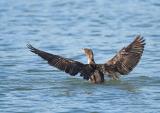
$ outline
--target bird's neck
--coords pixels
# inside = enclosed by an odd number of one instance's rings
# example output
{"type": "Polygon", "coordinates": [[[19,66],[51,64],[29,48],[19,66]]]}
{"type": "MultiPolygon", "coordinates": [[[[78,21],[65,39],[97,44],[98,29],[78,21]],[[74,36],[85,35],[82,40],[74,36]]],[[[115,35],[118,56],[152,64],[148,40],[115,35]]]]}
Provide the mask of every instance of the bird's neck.
{"type": "Polygon", "coordinates": [[[95,64],[94,58],[95,57],[92,56],[88,57],[88,64],[95,64]]]}

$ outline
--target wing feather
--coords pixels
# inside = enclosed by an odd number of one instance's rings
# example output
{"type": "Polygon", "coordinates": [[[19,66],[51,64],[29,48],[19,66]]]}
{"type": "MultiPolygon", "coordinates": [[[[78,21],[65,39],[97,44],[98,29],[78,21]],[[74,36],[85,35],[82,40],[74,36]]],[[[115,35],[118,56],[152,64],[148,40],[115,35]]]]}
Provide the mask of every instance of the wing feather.
{"type": "Polygon", "coordinates": [[[63,71],[64,71],[69,74],[74,76],[75,75],[79,73],[82,69],[84,65],[85,64],[83,64],[80,62],[65,58],[62,57],[57,55],[51,54],[41,50],[34,48],[32,45],[28,44],[27,43],[27,47],[31,50],[30,51],[38,55],[45,60],[47,60],[50,65],[55,67],[63,71]]]}
{"type": "Polygon", "coordinates": [[[126,47],[122,48],[112,59],[107,62],[107,64],[111,65],[115,65],[115,66],[120,74],[125,75],[129,73],[129,72],[133,70],[133,69],[138,63],[143,53],[145,44],[145,40],[139,35],[137,36],[136,36],[135,40],[126,47]]]}

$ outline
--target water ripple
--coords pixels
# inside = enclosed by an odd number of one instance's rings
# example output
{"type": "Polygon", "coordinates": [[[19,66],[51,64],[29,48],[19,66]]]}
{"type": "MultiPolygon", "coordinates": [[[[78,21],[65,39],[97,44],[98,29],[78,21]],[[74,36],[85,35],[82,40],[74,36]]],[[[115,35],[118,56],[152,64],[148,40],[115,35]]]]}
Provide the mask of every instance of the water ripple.
{"type": "Polygon", "coordinates": [[[124,112],[135,113],[143,110],[143,113],[158,113],[160,109],[159,105],[160,101],[159,89],[160,83],[159,71],[160,63],[160,37],[159,29],[160,27],[159,19],[160,15],[160,2],[157,0],[152,1],[142,0],[128,1],[121,3],[123,1],[87,0],[76,1],[72,0],[66,0],[62,1],[58,0],[52,0],[38,1],[40,0],[17,1],[1,0],[0,3],[0,63],[0,102],[0,113],[7,113],[16,112],[33,113],[45,112],[54,113],[67,113],[83,112],[94,113],[120,113],[124,112]],[[35,55],[34,55],[27,49],[26,44],[29,43],[40,49],[85,63],[88,61],[80,49],[86,47],[92,48],[95,54],[95,60],[99,63],[103,63],[114,56],[118,50],[130,43],[137,34],[143,35],[146,40],[146,47],[140,64],[127,76],[121,78],[121,80],[116,81],[107,79],[104,84],[92,84],[78,76],[70,76],[50,66],[44,61],[35,55]]]}

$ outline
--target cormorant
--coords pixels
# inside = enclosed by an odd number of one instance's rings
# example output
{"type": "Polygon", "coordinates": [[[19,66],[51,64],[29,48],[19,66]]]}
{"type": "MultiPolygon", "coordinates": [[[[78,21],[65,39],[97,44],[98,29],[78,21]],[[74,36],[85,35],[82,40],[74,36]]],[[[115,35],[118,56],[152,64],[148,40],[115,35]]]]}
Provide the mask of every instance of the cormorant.
{"type": "Polygon", "coordinates": [[[91,83],[103,83],[104,81],[104,75],[107,75],[113,79],[119,79],[120,75],[126,75],[133,70],[133,69],[138,63],[141,57],[144,50],[145,42],[144,38],[142,36],[138,35],[137,35],[133,42],[128,45],[128,46],[123,48],[111,59],[105,63],[103,64],[96,64],[94,60],[94,55],[92,50],[87,48],[85,48],[83,49],[88,59],[88,64],[84,64],[78,61],[75,61],[71,59],[65,58],[61,56],[53,54],[34,48],[32,45],[28,44],[27,43],[27,47],[31,50],[30,51],[36,54],[45,60],[49,62],[47,63],[57,68],[60,70],[64,71],[69,74],[73,76],[74,76],[79,73],[84,79],[91,81],[91,83]]]}

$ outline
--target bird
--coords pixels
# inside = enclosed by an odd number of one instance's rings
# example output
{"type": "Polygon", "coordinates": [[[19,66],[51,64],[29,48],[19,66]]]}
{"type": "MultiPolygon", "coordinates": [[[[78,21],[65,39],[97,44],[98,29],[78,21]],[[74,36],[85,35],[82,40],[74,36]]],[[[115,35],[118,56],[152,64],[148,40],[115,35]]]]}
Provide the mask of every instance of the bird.
{"type": "Polygon", "coordinates": [[[118,80],[119,79],[121,75],[128,75],[136,66],[139,62],[144,51],[145,41],[145,40],[141,35],[137,35],[133,41],[128,45],[125,47],[124,47],[117,52],[115,56],[106,62],[101,64],[99,64],[95,63],[94,59],[94,55],[92,49],[88,48],[83,48],[84,54],[86,55],[88,62],[86,64],[79,61],[74,60],[58,55],[49,53],[42,50],[38,49],[34,47],[30,44],[27,44],[27,46],[31,52],[32,52],[48,62],[48,64],[58,69],[67,73],[72,76],[74,76],[78,74],[79,73],[82,78],[96,84],[104,83],[104,75],[106,75],[110,78],[114,80],[118,80]]]}

